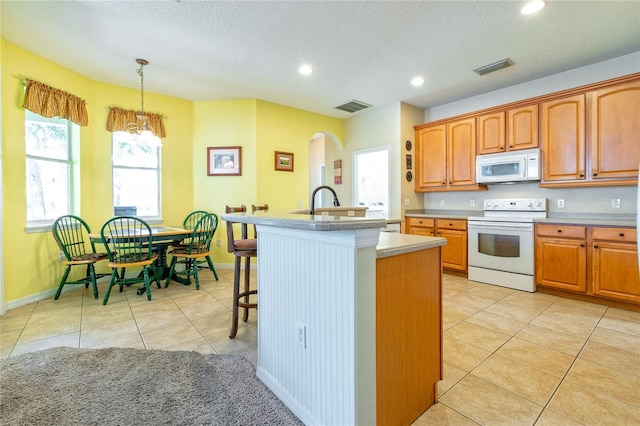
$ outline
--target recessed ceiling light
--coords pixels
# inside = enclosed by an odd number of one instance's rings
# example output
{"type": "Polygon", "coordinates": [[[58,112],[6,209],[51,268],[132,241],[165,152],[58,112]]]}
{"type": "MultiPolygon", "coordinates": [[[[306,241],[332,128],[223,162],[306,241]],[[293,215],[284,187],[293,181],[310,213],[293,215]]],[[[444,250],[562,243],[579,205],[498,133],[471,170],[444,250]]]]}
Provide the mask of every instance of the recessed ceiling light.
{"type": "Polygon", "coordinates": [[[414,86],[420,86],[424,84],[424,80],[422,77],[418,76],[416,77],[415,77],[411,80],[411,84],[414,86]]]}
{"type": "Polygon", "coordinates": [[[544,1],[537,0],[535,1],[531,1],[527,2],[523,8],[521,10],[521,14],[526,15],[534,14],[535,13],[539,11],[543,8],[545,7],[546,2],[544,1]]]}
{"type": "Polygon", "coordinates": [[[311,74],[313,70],[312,70],[311,66],[305,64],[300,67],[298,71],[299,71],[299,73],[303,75],[307,75],[311,74]]]}

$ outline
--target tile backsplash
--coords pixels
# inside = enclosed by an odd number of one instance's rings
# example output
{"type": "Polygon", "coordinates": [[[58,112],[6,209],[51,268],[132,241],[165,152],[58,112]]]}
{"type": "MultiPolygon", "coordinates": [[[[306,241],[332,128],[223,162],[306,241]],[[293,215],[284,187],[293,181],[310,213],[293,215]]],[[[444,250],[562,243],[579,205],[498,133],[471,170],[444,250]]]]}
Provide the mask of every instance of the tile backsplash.
{"type": "Polygon", "coordinates": [[[489,185],[489,189],[485,191],[470,191],[424,193],[425,209],[482,211],[483,200],[495,198],[547,198],[549,213],[597,213],[605,215],[622,215],[637,214],[637,186],[624,186],[569,188],[539,188],[538,183],[524,183],[522,184],[497,184],[489,185]],[[620,200],[620,208],[612,208],[612,200],[620,200]],[[559,208],[559,204],[565,204],[563,208],[559,208]]]}

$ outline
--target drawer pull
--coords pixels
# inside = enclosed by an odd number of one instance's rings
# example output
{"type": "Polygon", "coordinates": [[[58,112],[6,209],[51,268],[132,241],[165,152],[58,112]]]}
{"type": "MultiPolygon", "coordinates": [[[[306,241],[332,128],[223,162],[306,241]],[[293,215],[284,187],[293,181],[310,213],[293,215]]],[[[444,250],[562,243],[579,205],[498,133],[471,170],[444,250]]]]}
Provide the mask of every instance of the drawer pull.
{"type": "Polygon", "coordinates": [[[446,185],[446,182],[442,182],[443,185],[446,185]]]}
{"type": "Polygon", "coordinates": [[[593,177],[598,176],[598,173],[596,172],[594,172],[592,176],[595,176],[593,177]]]}
{"type": "Polygon", "coordinates": [[[584,177],[584,175],[582,172],[580,175],[579,173],[579,177],[582,177],[580,178],[584,177]]]}
{"type": "Polygon", "coordinates": [[[598,245],[594,245],[594,248],[597,249],[600,247],[598,245]]]}
{"type": "Polygon", "coordinates": [[[558,229],[557,232],[560,233],[563,231],[560,229],[558,229]]]}
{"type": "Polygon", "coordinates": [[[619,235],[620,237],[624,237],[624,233],[620,233],[619,235]]]}
{"type": "Polygon", "coordinates": [[[585,244],[580,244],[580,247],[583,248],[585,247],[585,244]]]}

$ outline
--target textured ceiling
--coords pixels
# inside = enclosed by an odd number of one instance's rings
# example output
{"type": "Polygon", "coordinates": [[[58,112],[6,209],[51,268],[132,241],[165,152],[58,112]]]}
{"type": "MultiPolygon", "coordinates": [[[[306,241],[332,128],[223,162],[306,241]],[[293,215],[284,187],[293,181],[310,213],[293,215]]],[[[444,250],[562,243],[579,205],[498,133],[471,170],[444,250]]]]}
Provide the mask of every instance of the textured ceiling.
{"type": "Polygon", "coordinates": [[[139,89],[135,58],[146,58],[150,63],[145,69],[145,90],[191,100],[254,98],[341,118],[353,115],[334,108],[353,99],[379,107],[401,101],[424,109],[640,50],[640,1],[549,1],[542,11],[530,17],[519,14],[523,1],[310,1],[288,2],[266,1],[1,1],[1,37],[94,80],[139,89]],[[482,77],[474,73],[473,69],[507,57],[516,65],[482,77]],[[296,71],[304,61],[315,68],[311,76],[302,76],[296,71]],[[416,74],[425,77],[425,86],[415,88],[409,82],[416,74]]]}

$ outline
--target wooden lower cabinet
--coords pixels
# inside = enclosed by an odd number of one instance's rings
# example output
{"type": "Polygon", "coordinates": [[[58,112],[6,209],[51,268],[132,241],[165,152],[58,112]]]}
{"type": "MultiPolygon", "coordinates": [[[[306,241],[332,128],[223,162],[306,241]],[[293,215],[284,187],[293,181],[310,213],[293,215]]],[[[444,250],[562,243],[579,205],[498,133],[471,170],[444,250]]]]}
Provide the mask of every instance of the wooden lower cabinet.
{"type": "Polygon", "coordinates": [[[619,301],[640,304],[640,279],[638,273],[638,262],[636,240],[636,230],[631,228],[537,224],[536,228],[535,249],[535,281],[538,286],[619,301]]]}
{"type": "Polygon", "coordinates": [[[461,219],[434,218],[424,217],[426,218],[407,217],[405,220],[405,232],[410,234],[441,237],[447,239],[447,244],[442,247],[442,256],[443,268],[453,271],[466,273],[468,268],[467,251],[467,219],[461,219]]]}
{"type": "Polygon", "coordinates": [[[636,239],[636,230],[627,228],[594,228],[592,248],[593,294],[601,297],[635,303],[640,303],[640,278],[638,272],[638,263],[636,239]]]}
{"type": "Polygon", "coordinates": [[[536,267],[536,285],[577,292],[586,292],[587,261],[586,236],[586,227],[558,225],[536,225],[535,249],[536,267]]]}

